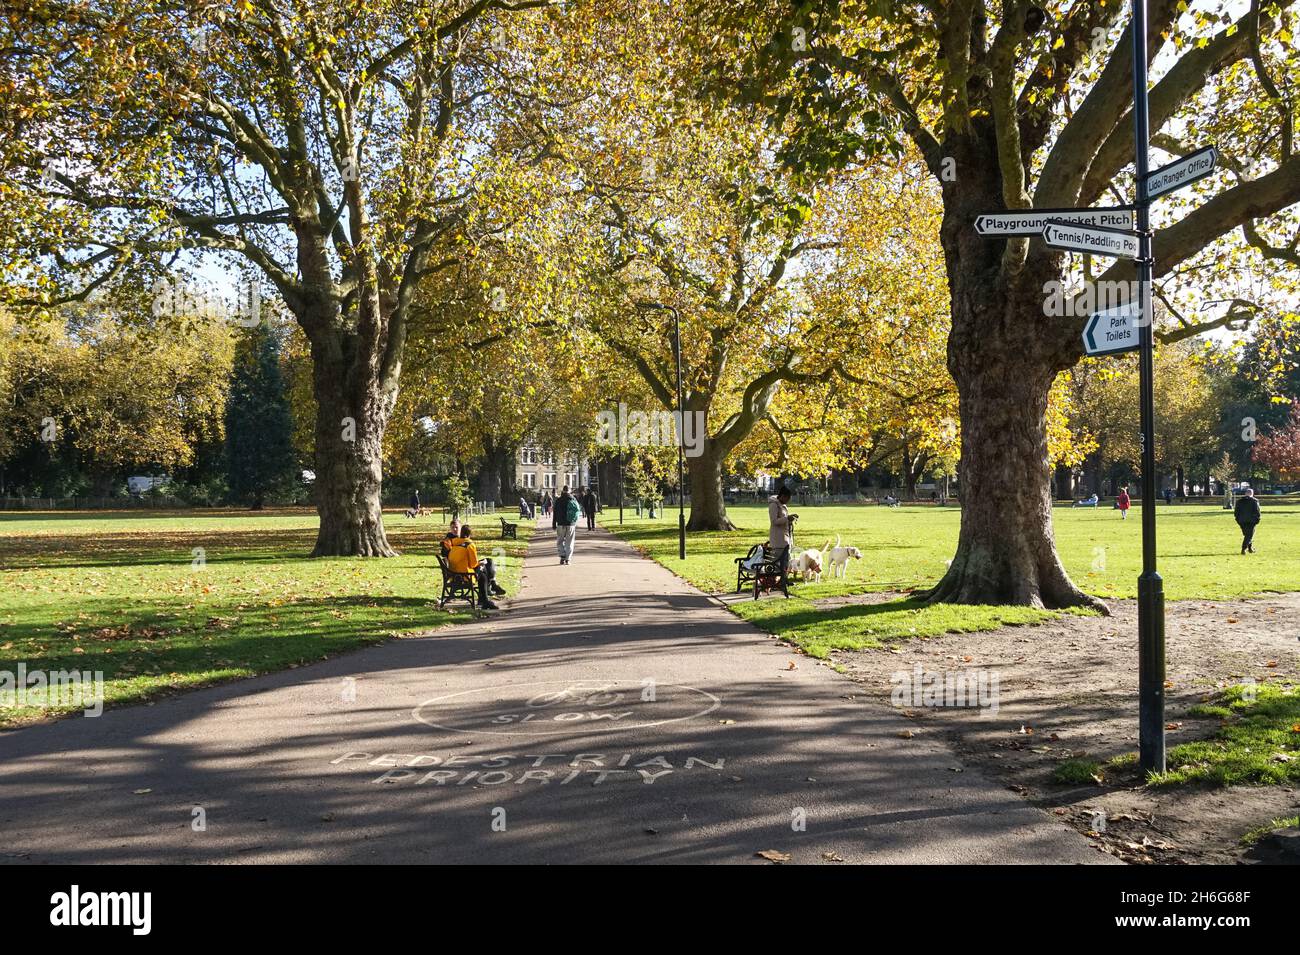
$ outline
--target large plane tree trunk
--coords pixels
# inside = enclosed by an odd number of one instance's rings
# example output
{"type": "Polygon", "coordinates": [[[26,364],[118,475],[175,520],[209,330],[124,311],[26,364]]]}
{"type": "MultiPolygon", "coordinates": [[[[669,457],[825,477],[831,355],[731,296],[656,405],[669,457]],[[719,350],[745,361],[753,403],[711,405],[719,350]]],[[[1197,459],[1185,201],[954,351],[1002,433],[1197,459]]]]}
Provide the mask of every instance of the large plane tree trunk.
{"type": "MultiPolygon", "coordinates": [[[[1059,261],[1037,245],[1017,268],[1006,271],[1002,257],[1006,242],[976,236],[972,224],[978,211],[999,208],[999,184],[994,173],[985,183],[969,172],[960,186],[945,192],[946,212],[942,235],[950,287],[952,326],[948,348],[948,364],[960,397],[961,455],[958,471],[961,486],[962,516],[957,550],[944,578],[924,596],[930,601],[970,604],[1013,604],[1044,608],[1089,606],[1105,611],[1104,603],[1078,589],[1064,570],[1055,548],[1046,416],[1049,389],[1057,373],[1075,363],[1074,331],[1060,320],[1044,316],[1044,286],[1060,277],[1059,261]],[[960,188],[975,190],[975,195],[960,195],[960,188]]],[[[961,170],[997,169],[991,139],[975,143],[974,154],[958,158],[961,170]]]]}
{"type": "Polygon", "coordinates": [[[478,474],[476,500],[483,502],[491,502],[499,506],[504,503],[502,476],[509,457],[510,450],[489,437],[484,439],[484,454],[478,474]]]}
{"type": "Polygon", "coordinates": [[[737,528],[727,516],[723,491],[723,472],[726,454],[713,439],[706,439],[703,443],[702,452],[699,456],[686,459],[691,499],[687,530],[696,531],[733,530],[737,528]]]}
{"type": "Polygon", "coordinates": [[[397,394],[385,392],[369,361],[350,360],[341,335],[332,343],[312,345],[313,384],[317,407],[315,431],[315,499],[321,523],[312,557],[335,556],[396,557],[396,552],[386,539],[381,506],[383,436],[397,394]]]}

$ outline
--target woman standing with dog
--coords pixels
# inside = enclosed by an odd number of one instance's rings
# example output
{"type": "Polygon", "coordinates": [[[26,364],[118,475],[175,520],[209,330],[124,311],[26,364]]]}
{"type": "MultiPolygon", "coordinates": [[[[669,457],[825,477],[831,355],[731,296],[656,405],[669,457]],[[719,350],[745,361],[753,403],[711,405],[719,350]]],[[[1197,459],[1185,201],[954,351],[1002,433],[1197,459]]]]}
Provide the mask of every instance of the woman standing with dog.
{"type": "Polygon", "coordinates": [[[789,513],[788,506],[791,496],[791,492],[788,487],[782,486],[777,493],[768,498],[769,518],[769,537],[768,546],[773,558],[784,549],[783,563],[788,561],[793,542],[793,527],[799,516],[789,513]]]}

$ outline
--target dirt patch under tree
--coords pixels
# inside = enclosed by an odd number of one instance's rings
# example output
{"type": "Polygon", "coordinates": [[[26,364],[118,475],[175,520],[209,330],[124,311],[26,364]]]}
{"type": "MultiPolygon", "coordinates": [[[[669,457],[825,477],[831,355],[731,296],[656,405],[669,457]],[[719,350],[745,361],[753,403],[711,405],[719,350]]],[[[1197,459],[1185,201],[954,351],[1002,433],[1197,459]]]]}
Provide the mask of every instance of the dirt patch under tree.
{"type": "MultiPolygon", "coordinates": [[[[1129,781],[1067,786],[1053,781],[1052,773],[1064,759],[1089,759],[1100,763],[1137,750],[1137,602],[1113,601],[1111,617],[1068,617],[1040,625],[914,640],[879,650],[834,653],[834,664],[875,699],[890,702],[892,674],[920,665],[926,674],[972,668],[998,673],[999,703],[997,714],[956,707],[907,707],[917,733],[943,733],[963,760],[1005,781],[1008,787],[1079,828],[1100,850],[1137,863],[1226,863],[1248,861],[1300,862],[1269,839],[1253,850],[1241,845],[1242,836],[1253,828],[1300,812],[1300,788],[1289,786],[1238,786],[1224,789],[1190,784],[1155,790],[1129,781]]],[[[1185,601],[1167,604],[1167,746],[1213,736],[1219,720],[1189,717],[1188,710],[1227,686],[1246,682],[1290,684],[1300,681],[1300,594],[1270,594],[1257,599],[1236,601],[1185,601]]]]}

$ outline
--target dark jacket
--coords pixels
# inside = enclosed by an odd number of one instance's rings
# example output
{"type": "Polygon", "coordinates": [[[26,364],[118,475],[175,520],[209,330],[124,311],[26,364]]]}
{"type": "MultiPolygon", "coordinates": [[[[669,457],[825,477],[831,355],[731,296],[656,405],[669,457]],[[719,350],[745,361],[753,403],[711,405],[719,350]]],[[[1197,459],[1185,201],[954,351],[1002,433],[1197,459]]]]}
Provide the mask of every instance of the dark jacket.
{"type": "Polygon", "coordinates": [[[585,514],[594,515],[598,512],[599,504],[597,496],[594,491],[588,491],[586,495],[582,497],[580,503],[585,514]]]}
{"type": "Polygon", "coordinates": [[[1255,497],[1241,496],[1236,502],[1234,509],[1234,516],[1237,523],[1245,525],[1259,523],[1261,519],[1261,511],[1259,502],[1255,497]]]}
{"type": "MultiPolygon", "coordinates": [[[[552,512],[553,522],[553,526],[571,526],[576,523],[576,520],[571,522],[567,518],[567,501],[577,501],[572,495],[565,493],[555,498],[552,512]]],[[[581,514],[581,506],[579,506],[579,511],[581,514]]]]}

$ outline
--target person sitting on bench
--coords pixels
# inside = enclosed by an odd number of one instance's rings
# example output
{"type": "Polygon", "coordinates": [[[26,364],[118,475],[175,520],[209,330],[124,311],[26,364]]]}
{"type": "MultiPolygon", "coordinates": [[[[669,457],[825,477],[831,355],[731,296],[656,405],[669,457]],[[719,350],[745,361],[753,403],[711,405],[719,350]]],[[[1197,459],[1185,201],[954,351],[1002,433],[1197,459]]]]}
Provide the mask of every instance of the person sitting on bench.
{"type": "Polygon", "coordinates": [[[448,556],[449,567],[454,573],[473,574],[477,580],[480,608],[494,610],[500,608],[489,598],[488,591],[497,596],[505,595],[506,591],[496,583],[494,567],[490,558],[479,559],[470,525],[466,524],[460,527],[460,537],[451,540],[448,556]]]}
{"type": "Polygon", "coordinates": [[[452,542],[461,537],[461,527],[458,519],[453,518],[448,531],[440,543],[442,552],[445,558],[449,558],[452,542]]]}

